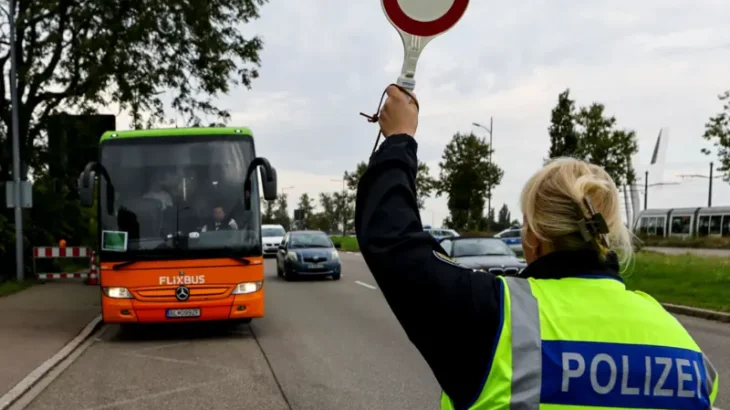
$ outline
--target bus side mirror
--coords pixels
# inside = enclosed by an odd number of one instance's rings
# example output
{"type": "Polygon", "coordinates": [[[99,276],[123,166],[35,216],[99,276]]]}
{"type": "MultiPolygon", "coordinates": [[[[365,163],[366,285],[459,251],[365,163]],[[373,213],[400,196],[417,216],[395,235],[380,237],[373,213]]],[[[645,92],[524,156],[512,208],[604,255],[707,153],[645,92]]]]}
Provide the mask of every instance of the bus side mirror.
{"type": "Polygon", "coordinates": [[[268,201],[275,200],[277,196],[277,177],[275,169],[272,167],[267,159],[262,157],[256,157],[250,164],[247,171],[244,186],[244,201],[246,210],[250,210],[252,200],[251,196],[252,188],[252,180],[255,176],[255,171],[261,166],[261,173],[264,197],[268,201]]]}
{"type": "MultiPolygon", "coordinates": [[[[82,207],[88,208],[93,206],[93,185],[85,181],[85,174],[83,171],[79,176],[78,181],[78,185],[79,197],[82,207]]],[[[93,171],[91,175],[93,176],[93,171]]]]}
{"type": "Polygon", "coordinates": [[[110,215],[114,215],[115,190],[107,172],[103,165],[93,161],[87,164],[84,170],[81,174],[78,181],[80,201],[82,206],[87,207],[93,206],[96,175],[99,174],[106,180],[106,190],[107,212],[110,215]]]}
{"type": "Polygon", "coordinates": [[[275,168],[269,166],[267,170],[266,166],[261,168],[261,175],[263,187],[264,199],[268,201],[276,200],[277,196],[277,174],[275,168]]]}

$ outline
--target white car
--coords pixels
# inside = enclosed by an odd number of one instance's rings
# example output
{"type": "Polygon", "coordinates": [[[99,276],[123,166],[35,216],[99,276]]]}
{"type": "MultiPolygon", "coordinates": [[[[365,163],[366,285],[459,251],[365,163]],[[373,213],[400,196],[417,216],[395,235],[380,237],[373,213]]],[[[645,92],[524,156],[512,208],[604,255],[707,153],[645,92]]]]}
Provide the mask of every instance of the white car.
{"type": "Polygon", "coordinates": [[[266,224],[261,226],[262,238],[262,244],[264,257],[269,256],[276,256],[279,246],[282,242],[283,238],[287,233],[282,225],[266,224]]]}

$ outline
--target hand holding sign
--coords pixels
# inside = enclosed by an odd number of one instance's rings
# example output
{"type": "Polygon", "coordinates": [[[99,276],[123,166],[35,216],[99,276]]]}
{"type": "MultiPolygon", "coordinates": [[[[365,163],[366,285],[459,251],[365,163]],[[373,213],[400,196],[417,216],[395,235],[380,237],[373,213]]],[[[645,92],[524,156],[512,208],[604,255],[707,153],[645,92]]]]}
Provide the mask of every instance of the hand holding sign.
{"type": "Polygon", "coordinates": [[[467,8],[469,0],[381,0],[382,7],[387,18],[400,34],[404,48],[404,60],[400,76],[396,84],[411,92],[415,87],[415,73],[418,60],[425,46],[434,38],[450,29],[461,19],[467,8]]]}
{"type": "Polygon", "coordinates": [[[387,137],[394,134],[403,133],[413,136],[417,127],[419,106],[417,101],[411,93],[415,88],[415,73],[418,60],[425,46],[434,38],[450,29],[461,19],[467,8],[469,0],[381,0],[381,4],[387,18],[400,34],[404,48],[404,60],[401,73],[396,83],[388,87],[381,97],[376,114],[370,115],[359,113],[372,122],[380,122],[381,130],[376,139],[373,151],[377,148],[381,133],[387,137]],[[380,110],[387,92],[389,99],[381,114],[380,110]],[[399,89],[403,94],[397,95],[399,89]]]}

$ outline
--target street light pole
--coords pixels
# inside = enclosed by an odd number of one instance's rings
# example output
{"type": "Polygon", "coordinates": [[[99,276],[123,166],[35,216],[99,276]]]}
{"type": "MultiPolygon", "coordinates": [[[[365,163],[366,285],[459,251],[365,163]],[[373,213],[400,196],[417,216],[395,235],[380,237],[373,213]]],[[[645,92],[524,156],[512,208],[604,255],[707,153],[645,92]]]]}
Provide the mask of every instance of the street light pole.
{"type": "MultiPolygon", "coordinates": [[[[493,139],[493,118],[494,117],[490,116],[490,125],[488,128],[478,123],[474,122],[473,125],[477,127],[481,128],[485,130],[489,133],[489,156],[488,160],[490,165],[492,165],[492,159],[493,147],[492,143],[493,139]]],[[[487,232],[491,231],[490,230],[491,220],[490,213],[492,212],[491,203],[491,191],[492,187],[490,182],[488,185],[488,199],[487,222],[487,232]]]]}
{"type": "Polygon", "coordinates": [[[10,75],[10,87],[12,111],[11,113],[13,169],[14,192],[15,200],[14,207],[16,246],[16,279],[21,282],[24,278],[23,231],[23,221],[21,197],[22,193],[22,187],[21,164],[19,139],[19,104],[17,92],[17,61],[16,50],[15,21],[14,17],[16,0],[10,0],[9,7],[7,13],[9,21],[10,41],[10,56],[11,60],[10,75]]]}

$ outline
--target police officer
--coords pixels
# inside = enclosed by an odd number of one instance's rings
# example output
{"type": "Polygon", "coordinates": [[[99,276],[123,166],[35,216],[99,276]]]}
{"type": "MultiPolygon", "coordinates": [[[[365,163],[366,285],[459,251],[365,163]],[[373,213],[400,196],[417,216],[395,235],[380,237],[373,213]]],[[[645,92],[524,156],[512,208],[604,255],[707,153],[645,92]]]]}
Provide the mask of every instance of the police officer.
{"type": "Polygon", "coordinates": [[[617,188],[604,169],[575,159],[557,159],[538,171],[526,184],[521,195],[525,257],[529,265],[519,277],[501,277],[463,267],[449,260],[433,237],[422,229],[415,187],[418,160],[415,136],[418,120],[418,104],[392,85],[378,120],[386,140],[370,159],[369,166],[358,185],[355,225],[362,254],[385,297],[408,336],[430,366],[443,391],[441,409],[518,409],[563,408],[567,406],[621,408],[710,409],[718,390],[718,378],[714,368],[687,331],[648,294],[627,290],[620,276],[619,262],[626,263],[632,255],[631,236],[621,220],[617,188]]]}

